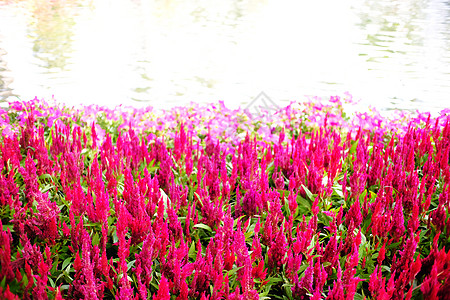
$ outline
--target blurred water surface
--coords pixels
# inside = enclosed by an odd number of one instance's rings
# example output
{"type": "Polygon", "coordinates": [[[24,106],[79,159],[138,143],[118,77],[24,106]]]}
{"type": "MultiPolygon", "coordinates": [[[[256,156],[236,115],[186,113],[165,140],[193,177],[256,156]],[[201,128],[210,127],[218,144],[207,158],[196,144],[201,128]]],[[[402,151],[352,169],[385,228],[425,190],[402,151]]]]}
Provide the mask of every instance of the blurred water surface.
{"type": "Polygon", "coordinates": [[[437,0],[342,0],[291,1],[285,0],[57,0],[0,0],[0,100],[17,99],[27,100],[36,97],[50,99],[53,95],[58,101],[74,104],[127,105],[167,107],[195,102],[214,102],[222,100],[230,107],[244,106],[263,90],[275,102],[281,105],[293,100],[305,99],[305,95],[341,95],[348,90],[356,98],[381,110],[400,109],[416,109],[435,112],[450,106],[450,2],[437,0]]]}

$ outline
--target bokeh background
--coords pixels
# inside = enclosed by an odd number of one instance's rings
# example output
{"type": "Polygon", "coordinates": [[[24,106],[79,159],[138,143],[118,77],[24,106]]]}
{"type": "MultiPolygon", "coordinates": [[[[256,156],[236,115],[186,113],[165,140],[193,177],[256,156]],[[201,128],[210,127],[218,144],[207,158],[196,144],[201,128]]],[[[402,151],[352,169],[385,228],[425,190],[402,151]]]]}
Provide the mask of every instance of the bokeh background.
{"type": "Polygon", "coordinates": [[[298,0],[79,0],[0,0],[0,100],[43,98],[73,104],[95,104],[113,106],[121,104],[138,106],[149,105],[163,108],[195,102],[201,103],[223,101],[229,108],[249,104],[262,90],[279,106],[310,96],[342,95],[348,91],[364,105],[371,105],[382,111],[401,109],[437,112],[450,106],[450,2],[437,0],[345,0],[341,1],[329,0],[303,1],[298,0]]]}

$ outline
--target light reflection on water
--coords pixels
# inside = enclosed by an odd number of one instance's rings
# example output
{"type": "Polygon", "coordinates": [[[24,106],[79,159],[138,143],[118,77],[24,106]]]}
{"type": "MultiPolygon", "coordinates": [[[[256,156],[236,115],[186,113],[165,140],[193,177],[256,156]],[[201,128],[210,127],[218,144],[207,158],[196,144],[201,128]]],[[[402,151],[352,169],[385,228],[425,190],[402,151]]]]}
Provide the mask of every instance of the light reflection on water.
{"type": "Polygon", "coordinates": [[[282,0],[214,1],[208,0],[124,0],[118,1],[90,0],[0,0],[0,99],[46,97],[73,104],[78,103],[150,105],[162,107],[184,104],[191,102],[212,102],[223,100],[231,107],[248,103],[262,90],[278,103],[302,99],[307,95],[333,95],[348,91],[365,103],[383,110],[395,108],[430,110],[435,111],[450,106],[450,5],[447,1],[427,0],[372,1],[366,0],[343,1],[323,0],[314,1],[282,0]]]}

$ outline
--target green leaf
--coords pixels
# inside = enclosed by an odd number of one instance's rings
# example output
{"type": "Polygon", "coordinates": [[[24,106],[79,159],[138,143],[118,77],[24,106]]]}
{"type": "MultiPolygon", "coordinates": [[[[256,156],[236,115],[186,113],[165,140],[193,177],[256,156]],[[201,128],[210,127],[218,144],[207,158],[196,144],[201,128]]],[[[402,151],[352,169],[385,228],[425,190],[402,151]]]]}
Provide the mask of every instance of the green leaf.
{"type": "Polygon", "coordinates": [[[39,190],[43,193],[45,193],[51,189],[55,188],[53,187],[55,186],[49,184],[47,185],[43,188],[39,190]]]}
{"type": "Polygon", "coordinates": [[[329,262],[324,262],[322,265],[324,268],[329,266],[332,264],[329,262]]]}
{"type": "Polygon", "coordinates": [[[251,238],[254,234],[255,233],[251,231],[247,231],[249,232],[244,233],[246,243],[247,242],[249,241],[247,240],[252,240],[251,238]]]}
{"type": "Polygon", "coordinates": [[[13,227],[13,225],[9,224],[7,225],[3,225],[3,231],[7,231],[9,228],[11,232],[14,232],[13,227]]]}
{"type": "Polygon", "coordinates": [[[342,185],[338,184],[337,181],[336,182],[333,186],[332,188],[334,193],[341,198],[344,198],[344,195],[342,189],[342,185]]]}
{"type": "Polygon", "coordinates": [[[159,290],[159,285],[157,285],[153,280],[149,283],[157,290],[159,290]]]}
{"type": "Polygon", "coordinates": [[[49,174],[45,174],[41,175],[37,178],[40,180],[47,179],[53,181],[52,179],[53,179],[51,175],[49,174]]]}
{"type": "Polygon", "coordinates": [[[188,255],[190,258],[194,258],[195,260],[196,256],[196,250],[195,243],[191,243],[191,244],[188,255]]]}
{"type": "Polygon", "coordinates": [[[359,141],[360,140],[355,140],[357,141],[352,142],[352,146],[349,151],[349,154],[352,154],[356,152],[356,149],[358,145],[359,141]]]}
{"type": "Polygon", "coordinates": [[[312,201],[316,200],[315,199],[314,195],[315,196],[316,195],[312,194],[312,193],[304,184],[300,185],[303,187],[305,191],[308,198],[312,201]]]}
{"type": "Polygon", "coordinates": [[[194,194],[197,198],[197,199],[200,203],[202,207],[203,205],[203,203],[200,196],[197,192],[194,192],[194,194]]]}
{"type": "Polygon", "coordinates": [[[59,279],[62,278],[65,274],[65,272],[61,272],[57,278],[56,277],[55,283],[58,282],[59,279]]]}
{"type": "Polygon", "coordinates": [[[361,194],[359,197],[360,204],[363,204],[364,202],[364,200],[367,194],[367,189],[365,189],[361,194]]]}
{"type": "Polygon", "coordinates": [[[52,288],[55,288],[55,283],[50,276],[49,278],[48,276],[48,281],[49,281],[52,288]]]}
{"type": "Polygon", "coordinates": [[[281,287],[283,287],[287,296],[289,300],[293,300],[292,289],[291,289],[293,285],[291,284],[286,283],[281,287]]]}
{"type": "Polygon", "coordinates": [[[213,231],[210,226],[207,225],[203,223],[198,223],[200,224],[196,224],[192,227],[197,228],[201,228],[206,230],[210,232],[214,232],[213,231]]]}
{"type": "Polygon", "coordinates": [[[227,275],[230,277],[234,274],[239,270],[243,268],[245,266],[240,266],[242,267],[236,267],[228,271],[226,274],[227,275]]]}
{"type": "Polygon", "coordinates": [[[72,269],[72,263],[69,263],[64,271],[68,273],[70,273],[72,269]]]}
{"type": "Polygon", "coordinates": [[[382,265],[382,270],[387,271],[389,273],[391,273],[391,271],[390,267],[386,266],[387,265],[382,265]]]}
{"type": "Polygon", "coordinates": [[[275,283],[283,281],[284,280],[278,277],[270,277],[268,281],[269,286],[270,285],[273,285],[275,283]]]}
{"type": "MultiPolygon", "coordinates": [[[[53,273],[57,270],[57,266],[59,262],[59,256],[60,255],[56,254],[56,259],[54,259],[52,268],[50,272],[53,273]]],[[[52,253],[55,253],[55,251],[52,251],[52,253]]]]}
{"type": "Polygon", "coordinates": [[[6,275],[1,282],[0,284],[0,288],[1,286],[4,290],[6,287],[6,275]]]}
{"type": "Polygon", "coordinates": [[[100,240],[99,235],[98,233],[95,233],[92,239],[92,244],[94,245],[98,245],[100,240]]]}
{"type": "Polygon", "coordinates": [[[393,243],[387,246],[386,249],[391,249],[396,248],[402,243],[400,242],[395,242],[397,243],[393,243]]]}
{"type": "Polygon", "coordinates": [[[361,294],[357,293],[356,292],[353,299],[356,300],[364,300],[364,298],[361,294]]]}
{"type": "Polygon", "coordinates": [[[136,260],[131,260],[133,261],[128,262],[127,267],[127,271],[129,271],[131,267],[134,267],[135,263],[136,260]]]}
{"type": "Polygon", "coordinates": [[[116,230],[114,230],[112,237],[113,235],[113,244],[116,244],[118,241],[119,240],[117,234],[116,230]]]}
{"type": "Polygon", "coordinates": [[[307,208],[307,210],[310,210],[312,208],[312,204],[311,201],[308,200],[299,195],[297,197],[297,201],[298,205],[304,207],[302,208],[307,208]]]}

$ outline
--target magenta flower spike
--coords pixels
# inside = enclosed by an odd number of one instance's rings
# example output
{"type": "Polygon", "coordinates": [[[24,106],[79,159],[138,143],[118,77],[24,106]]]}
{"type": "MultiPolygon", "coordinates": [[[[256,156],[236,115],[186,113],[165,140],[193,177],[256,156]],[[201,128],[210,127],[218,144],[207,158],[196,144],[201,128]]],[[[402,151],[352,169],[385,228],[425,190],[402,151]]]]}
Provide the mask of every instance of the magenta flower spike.
{"type": "MultiPolygon", "coordinates": [[[[0,280],[4,280],[9,283],[15,276],[13,270],[11,262],[11,247],[12,237],[10,229],[6,231],[1,230],[0,235],[0,263],[2,267],[0,271],[0,280]]],[[[0,226],[3,227],[1,220],[0,221],[0,226]]]]}
{"type": "Polygon", "coordinates": [[[22,168],[19,169],[24,179],[25,185],[26,185],[25,192],[28,202],[32,202],[35,198],[38,193],[40,193],[39,191],[39,187],[37,179],[36,168],[36,166],[31,156],[31,150],[28,150],[27,155],[25,162],[25,168],[20,167],[22,168]]]}
{"type": "Polygon", "coordinates": [[[427,299],[433,300],[437,300],[441,299],[438,296],[440,284],[438,280],[437,265],[434,265],[429,276],[424,282],[421,287],[422,292],[426,298],[427,299]]]}
{"type": "Polygon", "coordinates": [[[354,227],[357,228],[360,226],[363,219],[361,212],[360,202],[359,199],[357,199],[350,208],[346,216],[345,217],[345,223],[348,227],[350,225],[350,221],[353,221],[354,227]]]}
{"type": "Polygon", "coordinates": [[[394,239],[398,239],[403,236],[405,231],[404,220],[403,207],[401,198],[400,198],[396,201],[394,210],[392,216],[393,227],[392,228],[393,232],[392,232],[394,239]]]}
{"type": "Polygon", "coordinates": [[[277,234],[276,235],[273,239],[273,243],[271,244],[267,254],[268,256],[268,264],[269,268],[278,270],[285,262],[285,255],[287,251],[287,245],[285,236],[283,230],[278,230],[277,234]]]}
{"type": "Polygon", "coordinates": [[[92,145],[92,149],[97,149],[97,139],[98,139],[95,126],[95,125],[94,121],[91,126],[91,133],[92,145]]]}
{"type": "Polygon", "coordinates": [[[4,167],[6,167],[9,160],[10,166],[11,164],[11,169],[17,168],[20,166],[20,162],[22,158],[21,154],[20,153],[20,148],[18,139],[16,135],[15,134],[10,137],[9,136],[4,138],[3,143],[0,143],[0,150],[2,157],[3,168],[4,167]]]}
{"type": "Polygon", "coordinates": [[[342,281],[342,272],[339,261],[338,263],[337,274],[337,279],[332,286],[332,288],[328,294],[327,298],[325,299],[336,300],[342,300],[346,299],[345,296],[344,289],[342,281]]]}
{"type": "Polygon", "coordinates": [[[126,233],[128,232],[129,224],[131,220],[131,216],[127,210],[124,205],[120,205],[120,210],[118,215],[117,224],[118,247],[119,265],[120,274],[122,274],[120,281],[121,287],[128,288],[129,286],[129,282],[126,275],[127,273],[127,268],[126,259],[130,253],[130,249],[131,239],[126,240],[126,233]]]}

